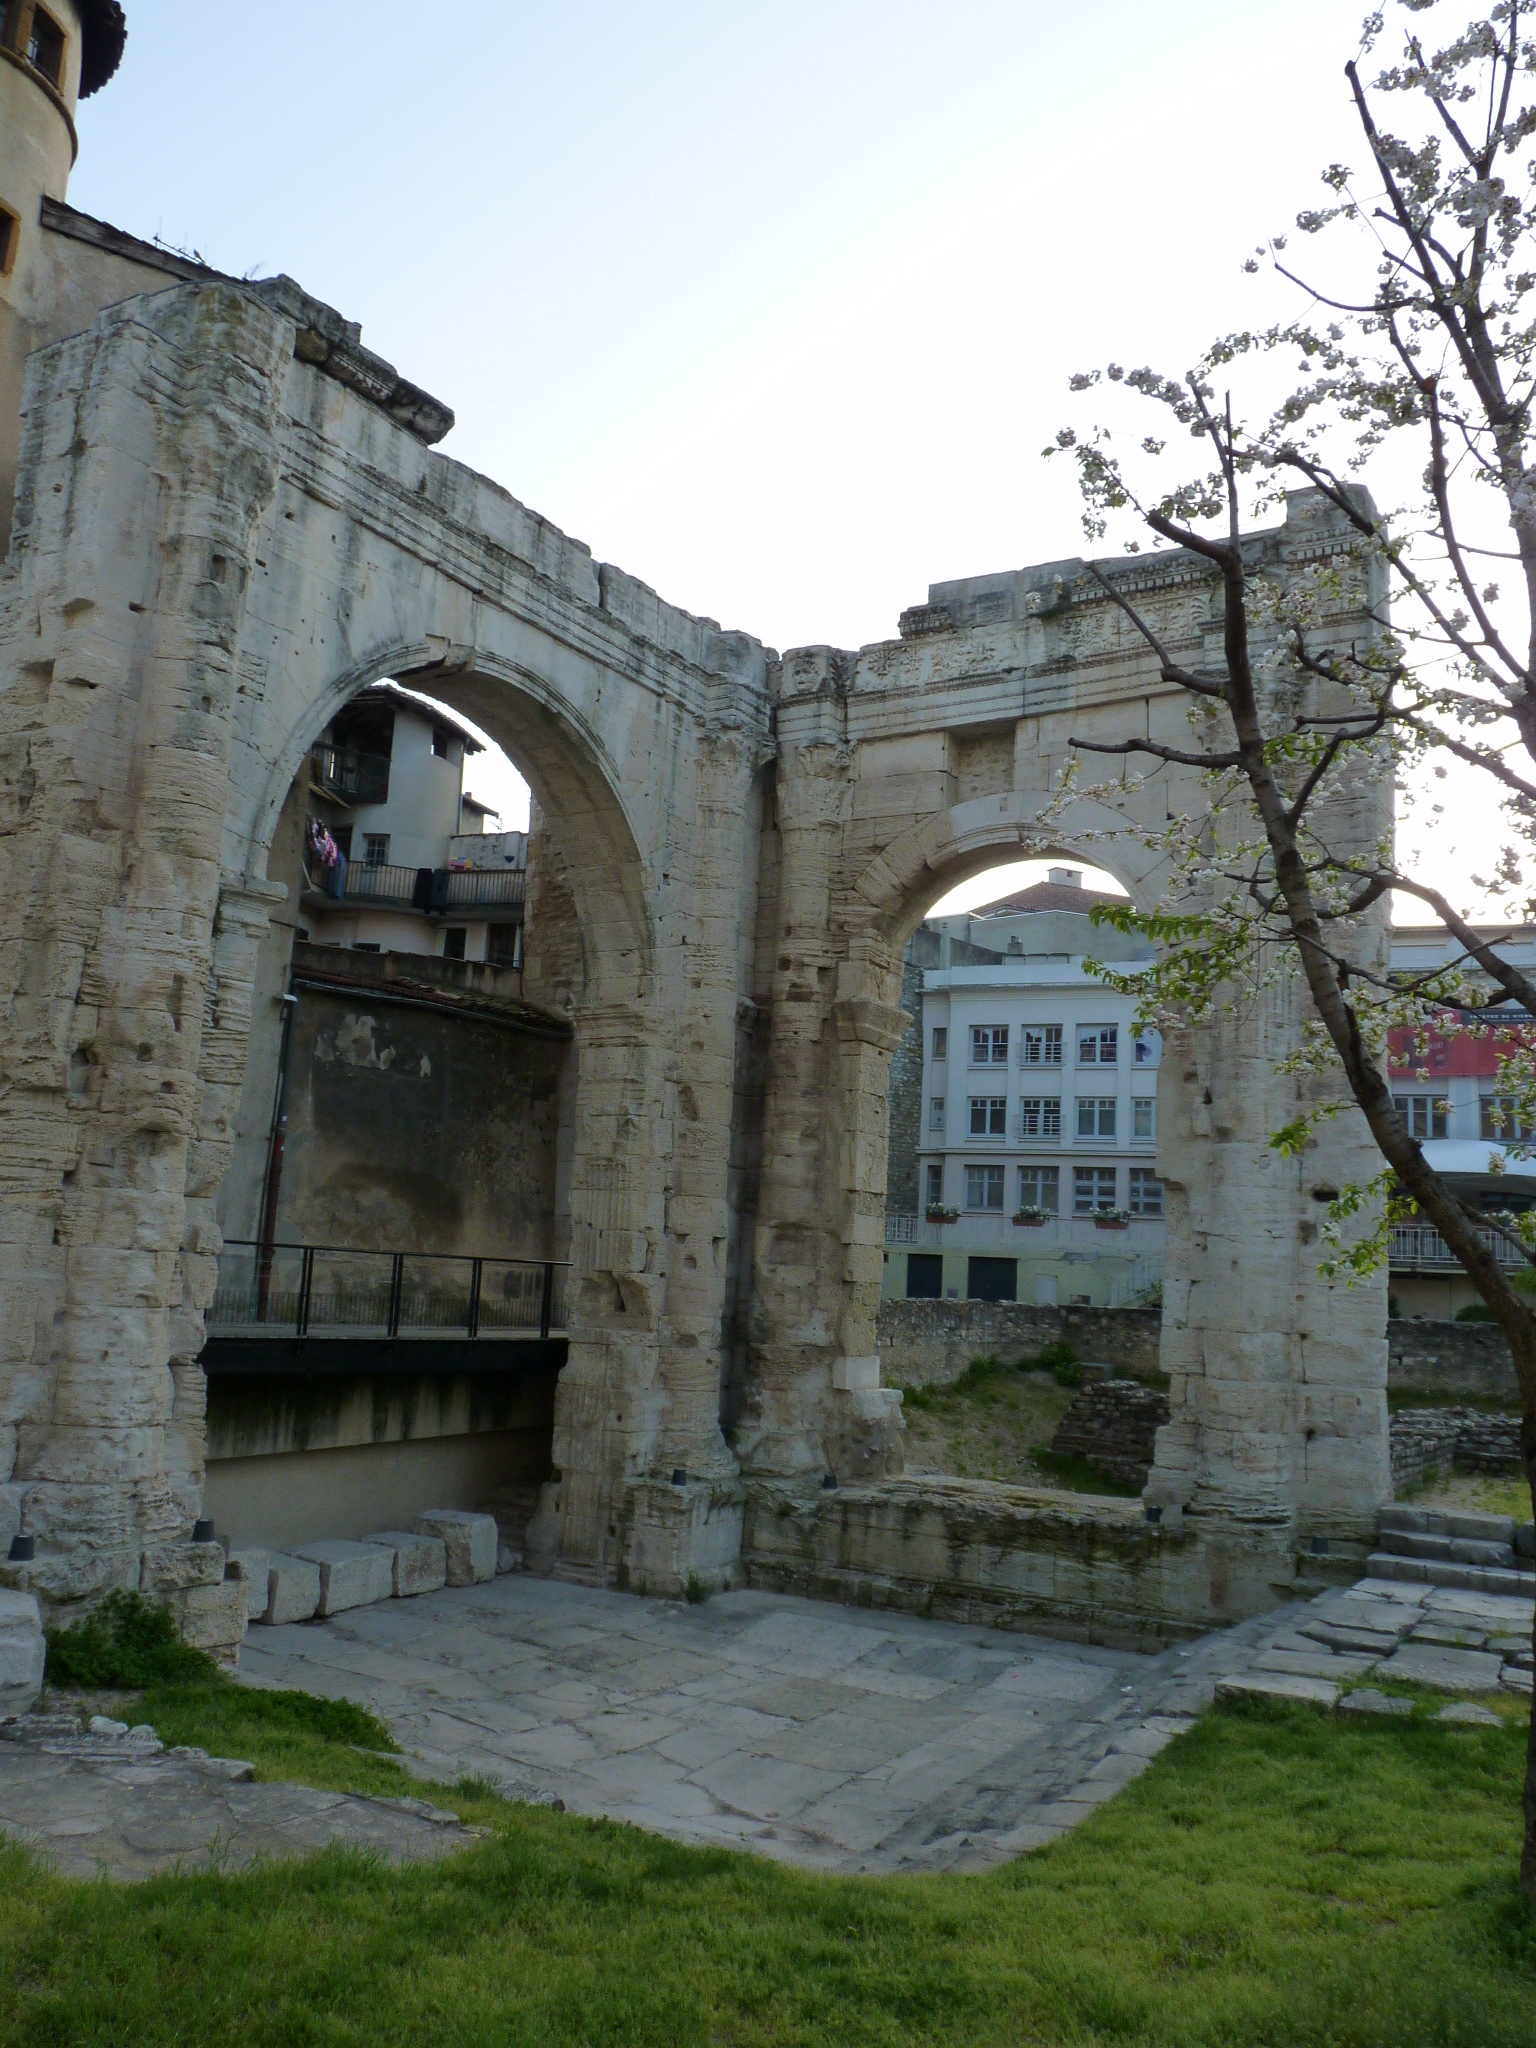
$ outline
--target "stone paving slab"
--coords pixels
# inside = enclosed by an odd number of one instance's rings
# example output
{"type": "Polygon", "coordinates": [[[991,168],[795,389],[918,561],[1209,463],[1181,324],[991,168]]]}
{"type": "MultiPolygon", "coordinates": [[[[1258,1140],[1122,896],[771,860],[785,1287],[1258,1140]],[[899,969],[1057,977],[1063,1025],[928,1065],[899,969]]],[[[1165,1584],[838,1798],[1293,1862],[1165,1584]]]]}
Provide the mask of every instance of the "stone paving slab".
{"type": "Polygon", "coordinates": [[[748,1591],[721,1594],[695,1607],[513,1574],[490,1582],[348,1612],[323,1623],[266,1630],[243,1650],[240,1679],[352,1698],[383,1716],[422,1773],[452,1779],[467,1769],[535,1785],[577,1812],[625,1819],[684,1839],[739,1847],[829,1870],[984,1869],[1055,1835],[1137,1774],[1212,1698],[1217,1664],[1254,1653],[1242,1630],[1153,1657],[748,1591]]]}
{"type": "Polygon", "coordinates": [[[381,1798],[321,1791],[295,1785],[254,1783],[252,1765],[187,1749],[164,1750],[149,1729],[133,1730],[97,1719],[97,1728],[122,1732],[83,1734],[73,1716],[27,1716],[0,1726],[0,1835],[27,1848],[64,1877],[139,1880],[166,1871],[235,1871],[339,1846],[367,1852],[392,1865],[436,1859],[476,1839],[480,1831],[463,1826],[455,1815],[417,1798],[381,1798]]]}

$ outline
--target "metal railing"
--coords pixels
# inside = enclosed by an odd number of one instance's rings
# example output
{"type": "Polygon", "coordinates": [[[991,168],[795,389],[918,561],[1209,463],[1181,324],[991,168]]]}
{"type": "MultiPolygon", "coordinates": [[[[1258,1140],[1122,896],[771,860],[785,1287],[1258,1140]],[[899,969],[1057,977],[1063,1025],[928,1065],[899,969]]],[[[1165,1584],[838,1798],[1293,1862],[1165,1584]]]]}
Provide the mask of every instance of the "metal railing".
{"type": "Polygon", "coordinates": [[[486,870],[420,869],[402,864],[349,861],[345,876],[344,901],[362,900],[404,905],[440,915],[468,908],[521,908],[526,898],[526,871],[520,869],[486,870]]]}
{"type": "Polygon", "coordinates": [[[354,1249],[329,1246],[226,1240],[219,1259],[215,1298],[206,1318],[209,1336],[377,1337],[383,1339],[441,1337],[548,1337],[565,1333],[566,1263],[354,1249]]]}
{"type": "Polygon", "coordinates": [[[327,793],[353,804],[383,804],[388,798],[391,760],[389,756],[366,753],[353,748],[318,745],[312,749],[312,769],[315,778],[327,793]]]}
{"type": "MultiPolygon", "coordinates": [[[[1399,1225],[1392,1228],[1389,1263],[1392,1270],[1424,1269],[1453,1271],[1460,1270],[1460,1263],[1437,1229],[1426,1225],[1399,1225]]],[[[1494,1232],[1481,1230],[1477,1234],[1501,1266],[1517,1269],[1528,1263],[1520,1249],[1494,1232]]]]}

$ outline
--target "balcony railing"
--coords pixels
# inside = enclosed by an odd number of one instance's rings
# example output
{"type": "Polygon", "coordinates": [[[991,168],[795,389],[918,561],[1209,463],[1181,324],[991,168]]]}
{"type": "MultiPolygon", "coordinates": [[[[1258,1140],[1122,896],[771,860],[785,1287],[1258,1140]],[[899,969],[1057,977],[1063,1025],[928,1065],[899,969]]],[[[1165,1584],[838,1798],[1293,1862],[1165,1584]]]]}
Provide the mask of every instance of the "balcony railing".
{"type": "Polygon", "coordinates": [[[565,1333],[567,1265],[561,1263],[354,1249],[315,1245],[227,1240],[219,1258],[215,1297],[206,1319],[210,1337],[332,1337],[393,1339],[511,1337],[547,1338],[565,1333]]]}
{"type": "MultiPolygon", "coordinates": [[[[1395,1225],[1391,1234],[1390,1267],[1392,1271],[1460,1271],[1460,1263],[1437,1229],[1426,1225],[1395,1225]]],[[[1476,1233],[1501,1266],[1517,1269],[1528,1263],[1521,1250],[1494,1232],[1481,1230],[1476,1233]]]]}
{"type": "Polygon", "coordinates": [[[344,747],[317,745],[312,751],[312,770],[315,779],[326,793],[350,804],[382,804],[388,800],[391,758],[344,747]]]}
{"type": "Polygon", "coordinates": [[[521,869],[426,869],[397,864],[354,861],[347,864],[343,900],[350,902],[362,901],[411,907],[439,916],[470,909],[521,911],[526,896],[526,871],[521,869]]]}

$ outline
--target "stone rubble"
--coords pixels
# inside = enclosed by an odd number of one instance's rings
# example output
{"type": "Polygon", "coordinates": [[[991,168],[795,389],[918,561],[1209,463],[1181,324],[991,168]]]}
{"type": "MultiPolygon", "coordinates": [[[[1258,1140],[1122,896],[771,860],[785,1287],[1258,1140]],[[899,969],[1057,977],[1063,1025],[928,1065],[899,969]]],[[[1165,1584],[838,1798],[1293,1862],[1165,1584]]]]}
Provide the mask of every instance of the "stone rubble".
{"type": "Polygon", "coordinates": [[[212,1757],[199,1747],[164,1747],[153,1728],[95,1715],[84,1728],[76,1714],[53,1709],[0,1721],[0,1837],[27,1847],[63,1877],[137,1881],[167,1870],[232,1872],[262,1863],[309,1854],[334,1845],[365,1849],[392,1864],[432,1860],[474,1841],[479,1832],[460,1823],[457,1815],[416,1798],[339,1794],[286,1783],[256,1783],[250,1762],[212,1757]]]}

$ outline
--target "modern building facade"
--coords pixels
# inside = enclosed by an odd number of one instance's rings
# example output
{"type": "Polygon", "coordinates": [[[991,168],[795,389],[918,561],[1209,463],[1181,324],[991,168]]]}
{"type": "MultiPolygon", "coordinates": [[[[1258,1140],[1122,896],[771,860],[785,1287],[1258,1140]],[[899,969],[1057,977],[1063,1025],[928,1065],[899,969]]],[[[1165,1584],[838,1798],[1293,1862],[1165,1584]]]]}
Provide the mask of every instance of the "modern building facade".
{"type": "Polygon", "coordinates": [[[1154,1298],[1162,1277],[1165,1202],[1156,1169],[1158,1034],[1135,1027],[1136,998],[1107,988],[1088,963],[1132,964],[1151,957],[1146,941],[1090,922],[1094,903],[1116,901],[1083,888],[1081,870],[1053,868],[1047,881],[969,915],[928,921],[912,944],[921,970],[918,1115],[892,1113],[893,1132],[917,1130],[915,1178],[894,1160],[889,1184],[917,1187],[916,1213],[887,1208],[885,1296],[1118,1305],[1154,1298]]]}
{"type": "Polygon", "coordinates": [[[496,815],[464,789],[466,761],[483,748],[468,726],[448,711],[388,681],[362,692],[338,713],[311,753],[299,939],[365,951],[399,952],[520,966],[526,878],[527,834],[484,829],[496,815]]]}
{"type": "MultiPolygon", "coordinates": [[[[1499,1007],[1497,1031],[1466,1029],[1451,1011],[1434,1030],[1393,1033],[1390,1075],[1396,1105],[1433,1167],[1447,1178],[1469,1206],[1490,1213],[1526,1211],[1536,1204],[1536,1162],[1529,1109],[1500,1077],[1501,1064],[1511,1050],[1530,1037],[1528,1014],[1513,1005],[1499,1007]]],[[[1389,1270],[1395,1312],[1414,1318],[1447,1318],[1477,1303],[1480,1299],[1439,1235],[1429,1224],[1413,1222],[1394,1229],[1389,1270]]],[[[1463,960],[1461,948],[1441,927],[1398,927],[1393,934],[1391,964],[1398,976],[1422,975],[1463,960]]],[[[1481,935],[1500,940],[1500,951],[1526,973],[1536,973],[1536,930],[1508,935],[1508,927],[1490,927],[1481,935]]],[[[1497,1256],[1515,1268],[1522,1263],[1518,1250],[1490,1232],[1487,1240],[1497,1256]]],[[[1489,982],[1472,999],[1493,1001],[1498,992],[1489,982]]]]}

